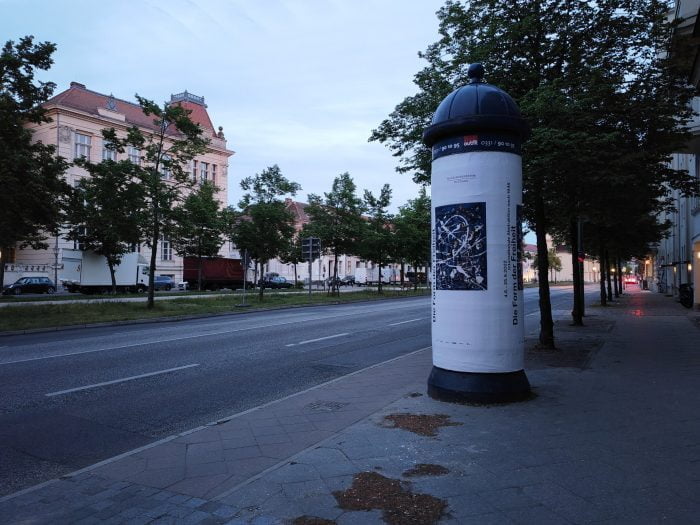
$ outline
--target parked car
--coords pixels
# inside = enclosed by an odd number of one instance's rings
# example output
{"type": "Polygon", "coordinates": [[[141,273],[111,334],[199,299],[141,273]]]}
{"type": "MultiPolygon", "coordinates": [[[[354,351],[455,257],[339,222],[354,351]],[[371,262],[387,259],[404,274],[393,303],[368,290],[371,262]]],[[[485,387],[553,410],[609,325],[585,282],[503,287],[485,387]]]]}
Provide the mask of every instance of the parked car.
{"type": "Polygon", "coordinates": [[[52,294],[55,292],[56,288],[53,282],[47,277],[24,277],[19,279],[14,284],[6,285],[3,289],[3,295],[20,295],[24,293],[43,293],[52,294]]]}
{"type": "Polygon", "coordinates": [[[627,284],[638,284],[637,278],[638,277],[634,276],[629,275],[631,276],[626,276],[624,279],[624,283],[627,284]]]}
{"type": "Polygon", "coordinates": [[[341,285],[345,285],[354,286],[355,284],[355,279],[354,275],[347,275],[342,278],[340,283],[341,285]]]}
{"type": "Polygon", "coordinates": [[[280,289],[285,288],[291,288],[295,285],[291,282],[287,281],[287,279],[283,277],[279,276],[272,276],[272,277],[260,280],[259,285],[264,288],[280,289]]]}
{"type": "Polygon", "coordinates": [[[154,285],[156,291],[164,290],[169,291],[174,288],[177,288],[177,283],[171,277],[167,276],[155,276],[155,280],[154,285]]]}

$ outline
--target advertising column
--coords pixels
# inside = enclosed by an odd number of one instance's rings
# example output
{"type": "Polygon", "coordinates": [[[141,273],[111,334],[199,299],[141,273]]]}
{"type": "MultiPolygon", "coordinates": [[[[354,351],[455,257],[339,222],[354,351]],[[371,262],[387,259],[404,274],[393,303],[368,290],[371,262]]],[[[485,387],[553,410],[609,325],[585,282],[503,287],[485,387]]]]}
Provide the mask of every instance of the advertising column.
{"type": "Polygon", "coordinates": [[[523,370],[524,350],[524,329],[522,267],[522,185],[521,146],[524,124],[513,101],[502,91],[481,81],[482,69],[471,68],[472,83],[448,96],[451,114],[438,108],[432,125],[423,136],[432,150],[432,335],[433,365],[428,386],[431,397],[448,401],[501,402],[522,399],[530,393],[529,383],[523,370]],[[501,98],[501,106],[495,104],[485,107],[494,93],[501,98]]]}

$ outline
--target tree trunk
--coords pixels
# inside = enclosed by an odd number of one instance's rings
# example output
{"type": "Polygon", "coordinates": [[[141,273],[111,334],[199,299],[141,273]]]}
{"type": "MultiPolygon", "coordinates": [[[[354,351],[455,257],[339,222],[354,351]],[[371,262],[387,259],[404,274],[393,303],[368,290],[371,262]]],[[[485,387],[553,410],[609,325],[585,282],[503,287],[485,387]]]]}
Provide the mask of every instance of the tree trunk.
{"type": "Polygon", "coordinates": [[[582,294],[582,286],[581,277],[579,269],[580,265],[578,261],[578,224],[573,220],[570,224],[570,235],[572,251],[572,261],[573,289],[574,295],[573,299],[572,322],[574,326],[583,326],[583,314],[581,302],[582,294]]]}
{"type": "Polygon", "coordinates": [[[293,263],[294,272],[294,276],[295,290],[297,287],[298,282],[297,277],[297,264],[298,264],[295,260],[293,263]]]}
{"type": "Polygon", "coordinates": [[[618,277],[617,272],[619,271],[617,268],[617,259],[616,257],[613,261],[613,267],[615,270],[613,277],[614,290],[614,294],[615,298],[619,298],[620,294],[620,292],[618,284],[618,277]]]}
{"type": "Polygon", "coordinates": [[[601,306],[607,306],[607,299],[605,287],[605,261],[604,257],[605,249],[602,237],[599,232],[599,262],[600,272],[599,276],[600,298],[601,306]]]}
{"type": "Polygon", "coordinates": [[[379,263],[378,270],[378,294],[382,294],[383,293],[382,286],[382,273],[383,265],[379,263]]]}
{"type": "MultiPolygon", "coordinates": [[[[405,267],[405,263],[402,259],[400,267],[400,284],[403,291],[404,285],[404,279],[405,267]]],[[[418,274],[417,273],[414,267],[414,274],[418,274]]]]}
{"type": "Polygon", "coordinates": [[[623,293],[623,278],[621,262],[620,258],[618,256],[617,260],[617,264],[618,268],[617,272],[619,284],[620,295],[624,294],[623,293]]]}
{"type": "Polygon", "coordinates": [[[612,286],[610,283],[610,253],[606,248],[605,253],[605,279],[608,284],[608,301],[612,302],[612,286]]]}
{"type": "Polygon", "coordinates": [[[160,233],[160,231],[157,212],[154,212],[154,222],[152,226],[152,233],[151,254],[149,268],[149,280],[147,304],[147,309],[154,309],[154,303],[155,281],[156,259],[160,233]]]}
{"type": "Polygon", "coordinates": [[[333,270],[332,285],[330,289],[332,295],[340,295],[339,291],[338,278],[337,276],[338,272],[338,252],[337,248],[334,248],[334,255],[333,270]]]}
{"type": "Polygon", "coordinates": [[[536,192],[534,197],[535,201],[535,229],[537,242],[538,256],[538,280],[539,296],[540,324],[539,343],[543,348],[555,349],[555,344],[548,275],[549,271],[548,264],[548,252],[546,240],[546,222],[544,207],[544,203],[540,195],[540,192],[536,192]]]}
{"type": "Polygon", "coordinates": [[[259,299],[261,303],[263,300],[264,289],[263,274],[263,270],[264,262],[260,260],[259,265],[260,272],[259,287],[259,299]]]}
{"type": "Polygon", "coordinates": [[[114,295],[118,294],[117,293],[117,287],[116,282],[115,269],[114,264],[111,258],[108,257],[107,260],[109,270],[111,279],[112,286],[111,293],[114,295]]]}
{"type": "MultiPolygon", "coordinates": [[[[4,286],[4,282],[5,264],[7,259],[7,255],[9,251],[9,247],[0,247],[0,291],[4,286]]],[[[53,284],[57,287],[58,283],[53,284]]]]}
{"type": "Polygon", "coordinates": [[[198,291],[202,291],[202,259],[201,252],[197,254],[198,260],[198,291]]]}

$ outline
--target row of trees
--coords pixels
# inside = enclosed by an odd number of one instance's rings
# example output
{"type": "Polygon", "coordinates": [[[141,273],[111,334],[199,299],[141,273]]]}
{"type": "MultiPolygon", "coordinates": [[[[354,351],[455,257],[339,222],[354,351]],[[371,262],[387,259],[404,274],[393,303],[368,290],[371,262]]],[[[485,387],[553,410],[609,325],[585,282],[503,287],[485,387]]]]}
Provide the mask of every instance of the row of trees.
{"type": "MultiPolygon", "coordinates": [[[[600,258],[602,272],[633,256],[644,256],[652,243],[658,242],[667,227],[656,220],[658,213],[669,208],[668,188],[678,188],[687,194],[695,190],[691,175],[668,168],[671,153],[680,150],[688,138],[685,124],[692,115],[689,104],[694,90],[687,83],[689,64],[695,54],[686,52],[687,40],[673,37],[673,22],[668,22],[669,2],[658,0],[601,0],[594,2],[571,2],[564,0],[527,0],[510,4],[493,0],[447,1],[438,13],[440,38],[419,55],[428,63],[414,78],[419,92],[404,99],[372,133],[370,140],[384,142],[400,160],[397,171],[409,174],[418,182],[430,182],[430,152],[420,139],[440,101],[454,89],[467,83],[468,64],[483,62],[490,82],[503,88],[514,97],[532,128],[532,134],[523,151],[525,217],[537,236],[538,253],[547,253],[546,233],[571,246],[573,267],[578,268],[579,223],[583,223],[583,248],[588,255],[600,258]]],[[[555,347],[549,294],[547,258],[541,257],[538,266],[541,310],[540,345],[555,347]]],[[[581,278],[575,271],[573,323],[582,324],[583,311],[581,278]]],[[[601,302],[607,299],[601,287],[601,302]]]]}
{"type": "MultiPolygon", "coordinates": [[[[136,95],[143,112],[153,117],[152,133],[132,126],[123,137],[112,128],[102,131],[106,148],[122,154],[129,146],[141,151],[141,162],[104,160],[98,164],[81,157],[73,162],[90,173],[73,188],[65,183],[63,175],[70,164],[56,154],[55,147],[33,142],[26,123],[46,123],[50,121],[41,105],[51,96],[56,85],[34,81],[35,70],[48,70],[55,45],[48,43],[35,44],[30,36],[17,43],[7,41],[0,57],[1,92],[0,97],[0,175],[4,190],[0,195],[0,246],[2,250],[1,273],[9,249],[17,245],[46,248],[46,234],[58,235],[62,224],[69,229],[65,237],[106,258],[112,278],[112,289],[116,290],[115,270],[124,255],[142,242],[150,247],[148,306],[153,307],[157,247],[162,238],[169,239],[178,255],[199,257],[215,256],[227,238],[257,263],[261,276],[264,264],[275,257],[296,264],[302,257],[294,220],[282,197],[297,194],[301,186],[286,179],[276,165],[242,181],[243,197],[237,207],[222,207],[216,198],[217,189],[212,183],[196,181],[185,168],[193,158],[206,151],[208,141],[183,107],[165,104],[161,106],[136,95]]],[[[322,197],[310,194],[307,212],[312,220],[300,235],[320,237],[325,248],[335,256],[334,278],[337,282],[337,255],[356,254],[383,266],[391,260],[422,267],[429,258],[429,200],[424,191],[393,217],[388,212],[392,192],[387,184],[376,197],[366,190],[363,199],[358,198],[353,180],[347,173],[336,178],[331,191],[322,197]]]]}

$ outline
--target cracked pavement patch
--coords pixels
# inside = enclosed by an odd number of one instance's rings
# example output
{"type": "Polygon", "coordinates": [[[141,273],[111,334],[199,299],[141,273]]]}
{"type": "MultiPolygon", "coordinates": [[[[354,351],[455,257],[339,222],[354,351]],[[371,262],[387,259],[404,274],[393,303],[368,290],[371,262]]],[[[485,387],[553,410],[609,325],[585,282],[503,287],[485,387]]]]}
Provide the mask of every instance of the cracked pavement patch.
{"type": "Polygon", "coordinates": [[[410,484],[399,480],[385,477],[375,472],[362,472],[354,476],[352,485],[348,490],[332,492],[340,508],[350,511],[356,511],[383,510],[383,520],[392,525],[431,525],[437,522],[445,514],[446,502],[428,494],[414,493],[410,491],[410,484]]]}
{"type": "Polygon", "coordinates": [[[419,435],[431,437],[437,436],[437,430],[442,427],[455,426],[460,426],[464,423],[450,421],[450,416],[443,414],[422,415],[406,413],[398,414],[389,414],[384,417],[383,424],[388,428],[398,428],[412,432],[419,435]]]}

